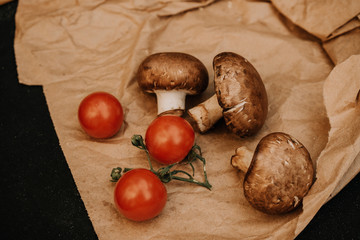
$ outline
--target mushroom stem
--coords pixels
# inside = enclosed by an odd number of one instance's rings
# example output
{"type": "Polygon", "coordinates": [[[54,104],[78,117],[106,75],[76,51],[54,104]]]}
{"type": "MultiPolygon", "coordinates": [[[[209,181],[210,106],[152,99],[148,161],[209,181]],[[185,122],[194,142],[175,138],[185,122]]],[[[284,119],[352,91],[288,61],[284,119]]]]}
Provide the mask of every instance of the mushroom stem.
{"type": "Polygon", "coordinates": [[[235,168],[245,173],[246,173],[251,163],[253,156],[253,154],[250,150],[243,146],[242,146],[238,148],[237,148],[234,155],[231,158],[231,165],[235,168]]]}
{"type": "Polygon", "coordinates": [[[176,90],[157,90],[153,92],[156,94],[157,98],[158,111],[158,115],[162,115],[169,114],[180,116],[183,115],[185,109],[185,105],[186,91],[176,90]]]}
{"type": "Polygon", "coordinates": [[[196,129],[202,133],[203,133],[210,129],[223,115],[223,110],[218,103],[217,97],[215,93],[214,95],[205,101],[194,107],[188,110],[188,113],[194,124],[196,129]]]}

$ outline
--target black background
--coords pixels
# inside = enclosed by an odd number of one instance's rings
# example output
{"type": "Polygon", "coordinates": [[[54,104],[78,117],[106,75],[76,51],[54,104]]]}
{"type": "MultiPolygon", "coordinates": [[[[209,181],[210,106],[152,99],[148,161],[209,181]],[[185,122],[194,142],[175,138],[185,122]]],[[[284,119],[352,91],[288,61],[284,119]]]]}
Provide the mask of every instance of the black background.
{"type": "MultiPolygon", "coordinates": [[[[27,86],[18,83],[13,44],[15,31],[15,17],[17,0],[0,6],[0,91],[0,102],[1,176],[1,221],[2,219],[0,238],[5,240],[14,239],[51,239],[55,240],[62,239],[72,240],[82,239],[93,240],[97,238],[71,174],[59,144],[48,110],[41,86],[27,86]]],[[[359,173],[342,191],[329,202],[323,206],[310,223],[300,234],[296,240],[315,239],[339,240],[360,239],[360,178],[359,173]]]]}

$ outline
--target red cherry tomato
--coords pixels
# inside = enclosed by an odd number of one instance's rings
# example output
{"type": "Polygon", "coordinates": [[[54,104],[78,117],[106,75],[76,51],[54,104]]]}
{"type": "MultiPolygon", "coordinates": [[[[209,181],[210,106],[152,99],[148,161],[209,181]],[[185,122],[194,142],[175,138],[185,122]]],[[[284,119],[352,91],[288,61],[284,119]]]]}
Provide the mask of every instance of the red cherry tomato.
{"type": "Polygon", "coordinates": [[[151,219],[159,215],[165,206],[167,199],[167,192],[164,185],[156,175],[149,170],[145,169],[134,169],[125,173],[117,182],[114,193],[114,199],[115,205],[121,214],[123,214],[128,219],[136,221],[143,221],[151,219]]]}
{"type": "Polygon", "coordinates": [[[194,144],[195,134],[193,129],[191,125],[184,119],[178,116],[165,115],[157,118],[150,124],[146,132],[145,139],[145,143],[150,155],[159,162],[165,164],[170,164],[174,163],[179,162],[184,159],[192,148],[194,144]]]}
{"type": "Polygon", "coordinates": [[[121,105],[119,101],[112,95],[108,93],[104,92],[96,92],[89,95],[83,99],[79,106],[78,111],[78,118],[81,126],[86,133],[91,136],[95,138],[107,138],[111,137],[117,133],[121,127],[123,122],[123,110],[121,105]]]}

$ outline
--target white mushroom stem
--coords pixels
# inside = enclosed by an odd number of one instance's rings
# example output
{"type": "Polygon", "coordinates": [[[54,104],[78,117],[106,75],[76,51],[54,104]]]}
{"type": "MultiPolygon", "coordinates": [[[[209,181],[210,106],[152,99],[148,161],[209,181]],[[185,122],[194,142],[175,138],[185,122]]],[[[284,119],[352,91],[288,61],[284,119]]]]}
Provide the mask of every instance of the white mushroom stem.
{"type": "Polygon", "coordinates": [[[185,107],[185,105],[186,91],[182,90],[155,90],[154,93],[155,93],[157,97],[158,115],[171,114],[177,115],[180,116],[184,113],[185,107]]]}
{"type": "Polygon", "coordinates": [[[220,106],[218,102],[216,94],[214,94],[214,95],[205,101],[194,107],[188,110],[188,113],[193,122],[196,124],[196,128],[202,133],[203,133],[210,129],[223,115],[223,110],[220,106]]]}
{"type": "Polygon", "coordinates": [[[252,160],[253,154],[250,150],[243,146],[242,146],[238,148],[237,148],[234,155],[231,158],[231,165],[235,168],[245,173],[246,173],[250,165],[252,160]]]}

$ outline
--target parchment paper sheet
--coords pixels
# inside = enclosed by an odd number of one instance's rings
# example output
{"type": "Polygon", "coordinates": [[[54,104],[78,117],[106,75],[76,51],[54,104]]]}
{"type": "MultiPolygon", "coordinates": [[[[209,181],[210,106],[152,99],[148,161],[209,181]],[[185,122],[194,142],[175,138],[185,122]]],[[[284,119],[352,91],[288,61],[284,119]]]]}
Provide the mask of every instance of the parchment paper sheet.
{"type": "Polygon", "coordinates": [[[345,60],[352,55],[360,54],[360,1],[356,0],[300,0],[291,1],[283,0],[272,0],[272,2],[279,12],[284,15],[291,24],[297,26],[318,38],[318,40],[322,42],[325,50],[335,64],[337,64],[345,60]]]}
{"type": "MultiPolygon", "coordinates": [[[[51,116],[67,161],[96,232],[100,240],[127,239],[293,239],[301,232],[323,204],[359,172],[360,130],[360,111],[356,99],[360,86],[360,55],[354,55],[334,66],[319,43],[298,37],[283,24],[272,4],[268,2],[224,1],[126,1],[84,0],[78,1],[34,0],[19,1],[16,17],[15,51],[20,83],[43,86],[51,116]],[[156,96],[141,92],[134,78],[138,65],[147,55],[161,51],[180,51],[194,55],[204,63],[210,74],[210,85],[202,96],[187,97],[187,108],[193,107],[213,94],[213,82],[212,59],[219,52],[232,51],[244,56],[256,67],[263,79],[269,98],[269,113],[265,125],[255,137],[241,139],[227,132],[221,119],[209,133],[196,135],[196,143],[202,147],[203,155],[207,160],[207,171],[213,190],[209,191],[204,188],[184,183],[172,182],[166,185],[168,192],[168,203],[160,216],[148,222],[138,223],[129,221],[118,214],[113,205],[113,183],[108,182],[112,167],[148,167],[144,153],[130,144],[132,134],[144,134],[148,125],[156,116],[156,96]],[[316,181],[304,202],[303,208],[284,216],[270,216],[254,210],[244,198],[242,187],[243,174],[237,172],[230,165],[230,158],[238,146],[245,145],[253,150],[260,138],[273,131],[284,131],[294,136],[307,147],[317,168],[316,181]],[[111,139],[95,140],[87,137],[78,124],[77,109],[80,102],[89,93],[102,90],[113,94],[120,100],[125,112],[125,122],[119,133],[111,139]]],[[[198,167],[196,178],[201,178],[198,167]]]]}
{"type": "Polygon", "coordinates": [[[328,41],[324,42],[323,45],[324,48],[334,63],[336,64],[340,63],[345,60],[352,55],[356,54],[360,54],[360,27],[352,30],[353,31],[348,32],[328,41]]]}
{"type": "Polygon", "coordinates": [[[283,14],[288,17],[291,21],[322,40],[328,39],[342,33],[341,28],[349,30],[349,27],[354,28],[359,26],[357,16],[360,12],[360,2],[356,0],[298,0],[293,1],[281,0],[271,0],[275,7],[283,14]],[[355,21],[346,26],[353,18],[355,21]]]}

